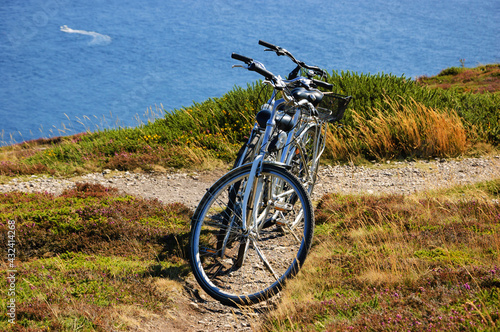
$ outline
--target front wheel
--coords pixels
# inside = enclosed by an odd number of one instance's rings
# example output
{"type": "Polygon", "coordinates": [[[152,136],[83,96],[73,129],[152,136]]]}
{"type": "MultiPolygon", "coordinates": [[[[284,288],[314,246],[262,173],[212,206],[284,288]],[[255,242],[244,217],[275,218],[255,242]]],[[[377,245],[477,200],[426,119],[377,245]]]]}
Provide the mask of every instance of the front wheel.
{"type": "Polygon", "coordinates": [[[313,208],[308,194],[296,177],[281,167],[271,164],[264,164],[261,175],[253,184],[247,184],[252,164],[248,164],[230,171],[213,185],[203,197],[192,219],[192,227],[190,237],[190,263],[195,277],[202,288],[211,296],[222,303],[230,305],[244,305],[256,303],[271,297],[279,292],[286,281],[297,273],[305,260],[311,245],[314,226],[313,208]],[[242,207],[246,185],[251,185],[252,189],[246,210],[242,207]],[[242,230],[243,211],[247,211],[246,221],[247,231],[242,230]],[[237,193],[234,184],[238,184],[237,193]]]}

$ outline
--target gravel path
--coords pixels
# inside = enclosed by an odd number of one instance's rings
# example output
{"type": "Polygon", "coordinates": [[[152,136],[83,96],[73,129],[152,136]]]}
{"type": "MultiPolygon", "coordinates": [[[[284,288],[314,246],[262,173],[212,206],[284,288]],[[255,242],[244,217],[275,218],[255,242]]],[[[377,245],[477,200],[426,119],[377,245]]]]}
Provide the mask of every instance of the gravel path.
{"type": "MultiPolygon", "coordinates": [[[[392,193],[407,194],[424,190],[443,188],[459,184],[468,184],[496,178],[500,178],[500,156],[479,158],[469,158],[458,160],[436,160],[428,162],[395,162],[365,166],[323,166],[319,172],[319,178],[314,191],[313,200],[318,200],[323,194],[331,192],[376,194],[383,193],[392,193]]],[[[156,198],[165,203],[181,202],[194,209],[208,187],[227,170],[207,172],[174,173],[170,174],[159,173],[143,174],[106,170],[101,173],[94,173],[67,179],[59,179],[48,177],[14,178],[8,183],[0,185],[0,192],[18,191],[29,192],[39,191],[60,194],[64,189],[72,187],[77,182],[99,183],[116,188],[123,192],[147,198],[156,198]]],[[[184,292],[175,296],[177,311],[171,316],[176,318],[151,317],[142,321],[138,331],[158,331],[162,330],[177,331],[252,331],[252,322],[260,317],[260,310],[271,304],[265,303],[244,310],[226,307],[206,296],[193,278],[187,280],[184,285],[184,292]]]]}
{"type": "MultiPolygon", "coordinates": [[[[480,158],[468,158],[460,160],[443,160],[411,162],[395,162],[384,164],[376,164],[369,166],[324,166],[320,168],[318,181],[314,190],[313,201],[319,199],[323,194],[332,192],[349,193],[365,193],[372,194],[387,193],[408,194],[419,191],[447,187],[459,184],[468,184],[500,177],[500,156],[480,158]]],[[[78,177],[63,179],[33,176],[27,179],[14,178],[8,183],[0,185],[0,192],[18,191],[27,192],[46,192],[60,194],[63,190],[74,186],[74,182],[84,182],[97,183],[116,188],[123,192],[147,198],[155,198],[166,203],[181,202],[194,209],[208,187],[215,181],[224,174],[225,170],[219,170],[208,172],[173,173],[169,174],[161,173],[135,173],[106,170],[101,173],[93,173],[78,177]]]]}

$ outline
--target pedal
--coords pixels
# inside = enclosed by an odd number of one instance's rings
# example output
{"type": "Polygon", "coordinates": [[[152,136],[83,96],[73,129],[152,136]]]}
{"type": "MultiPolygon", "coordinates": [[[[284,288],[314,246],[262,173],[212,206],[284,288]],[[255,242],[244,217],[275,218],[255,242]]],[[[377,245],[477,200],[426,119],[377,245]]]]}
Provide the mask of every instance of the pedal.
{"type": "Polygon", "coordinates": [[[278,202],[274,202],[274,208],[279,211],[288,212],[292,210],[293,209],[293,205],[286,203],[278,202]]]}
{"type": "Polygon", "coordinates": [[[277,226],[284,227],[286,226],[286,223],[281,221],[277,221],[276,224],[277,226]]]}

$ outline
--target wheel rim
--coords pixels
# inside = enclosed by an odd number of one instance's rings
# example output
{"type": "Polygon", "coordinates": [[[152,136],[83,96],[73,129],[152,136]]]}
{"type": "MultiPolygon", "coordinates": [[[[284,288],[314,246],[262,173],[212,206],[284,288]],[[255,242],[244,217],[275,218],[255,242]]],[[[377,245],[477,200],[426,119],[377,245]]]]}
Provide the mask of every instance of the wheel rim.
{"type": "Polygon", "coordinates": [[[197,217],[200,221],[196,222],[193,231],[192,248],[195,270],[195,275],[203,288],[216,298],[241,303],[255,302],[273,295],[281,288],[286,278],[294,275],[305,258],[310,243],[303,240],[312,236],[307,233],[313,231],[304,225],[311,222],[310,215],[303,217],[303,208],[310,209],[308,198],[301,193],[293,206],[285,202],[293,195],[297,196],[300,184],[271,170],[262,173],[263,188],[267,186],[268,194],[258,195],[261,201],[251,203],[260,209],[249,218],[249,225],[254,220],[259,220],[259,227],[244,233],[241,228],[241,192],[245,187],[248,171],[234,176],[226,183],[207,193],[205,208],[197,212],[197,217]],[[261,226],[272,217],[276,220],[270,228],[261,226]],[[237,192],[233,191],[235,186],[238,186],[237,192]]]}

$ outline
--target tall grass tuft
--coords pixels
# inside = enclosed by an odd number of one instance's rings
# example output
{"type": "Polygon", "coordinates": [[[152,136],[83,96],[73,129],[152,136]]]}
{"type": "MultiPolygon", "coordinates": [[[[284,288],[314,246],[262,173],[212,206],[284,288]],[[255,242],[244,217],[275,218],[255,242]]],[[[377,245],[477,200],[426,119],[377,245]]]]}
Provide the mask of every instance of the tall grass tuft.
{"type": "MultiPolygon", "coordinates": [[[[490,93],[476,94],[454,90],[435,89],[422,86],[412,79],[381,73],[372,75],[347,71],[337,72],[333,71],[328,81],[335,84],[336,92],[351,95],[355,97],[349,106],[364,117],[369,118],[372,114],[374,109],[383,109],[387,99],[394,101],[403,106],[411,105],[415,101],[436,110],[454,110],[462,120],[466,130],[476,132],[475,140],[496,144],[500,144],[500,127],[496,125],[500,122],[500,93],[490,93]]],[[[346,117],[344,121],[345,126],[350,127],[354,125],[350,112],[346,112],[346,117]]]]}
{"type": "Polygon", "coordinates": [[[408,106],[386,100],[385,109],[377,108],[372,109],[369,117],[354,110],[352,112],[352,126],[348,127],[335,129],[327,138],[327,148],[326,155],[332,159],[349,160],[358,155],[383,160],[401,157],[406,158],[455,157],[467,151],[467,132],[460,118],[455,111],[440,111],[424,105],[413,100],[408,106]]]}

